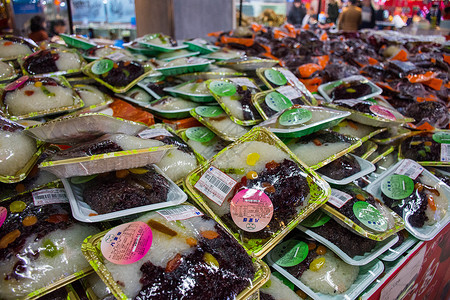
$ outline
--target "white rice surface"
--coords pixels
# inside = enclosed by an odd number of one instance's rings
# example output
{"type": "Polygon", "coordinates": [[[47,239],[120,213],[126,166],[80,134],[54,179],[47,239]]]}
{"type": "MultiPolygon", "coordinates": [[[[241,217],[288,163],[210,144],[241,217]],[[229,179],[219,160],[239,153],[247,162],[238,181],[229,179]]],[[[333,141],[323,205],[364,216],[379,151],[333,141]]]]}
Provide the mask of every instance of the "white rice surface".
{"type": "Polygon", "coordinates": [[[319,271],[306,270],[299,279],[303,283],[316,292],[324,294],[333,295],[340,294],[346,292],[357,278],[359,273],[359,267],[350,265],[344,262],[339,258],[334,255],[331,251],[327,251],[324,255],[318,256],[326,259],[324,266],[319,271]]]}
{"type": "Polygon", "coordinates": [[[179,58],[169,61],[170,62],[166,62],[164,61],[160,62],[160,68],[167,68],[171,67],[188,65],[188,58],[186,57],[181,57],[183,58],[179,58]]]}
{"type": "Polygon", "coordinates": [[[244,118],[243,109],[240,101],[231,99],[231,97],[221,97],[221,101],[229,110],[231,114],[231,115],[240,120],[244,120],[244,118]]]}
{"type": "Polygon", "coordinates": [[[150,249],[142,259],[134,263],[126,265],[117,265],[105,260],[105,265],[113,276],[114,280],[124,283],[123,292],[130,298],[134,298],[143,287],[139,281],[142,275],[140,268],[145,262],[149,261],[155,265],[165,268],[168,261],[175,257],[179,253],[182,255],[187,255],[192,252],[195,248],[190,247],[186,242],[187,238],[192,237],[198,240],[200,232],[208,230],[215,231],[215,222],[211,220],[205,220],[200,217],[196,217],[188,219],[175,222],[169,222],[155,212],[144,215],[135,221],[147,222],[151,219],[163,224],[179,234],[173,237],[156,230],[152,230],[153,238],[152,244],[150,249]],[[181,225],[176,224],[179,222],[181,225]]]}
{"type": "Polygon", "coordinates": [[[48,96],[42,91],[40,87],[37,87],[33,84],[29,84],[22,88],[6,94],[5,103],[7,105],[9,113],[15,116],[26,114],[33,112],[38,112],[73,105],[74,100],[73,96],[73,92],[71,89],[61,86],[46,86],[48,91],[55,94],[55,96],[48,96]],[[34,92],[30,97],[25,94],[28,90],[34,92]]]}
{"type": "Polygon", "coordinates": [[[14,68],[10,65],[9,64],[4,62],[0,62],[0,79],[2,79],[10,77],[14,74],[14,68]]]}
{"type": "MultiPolygon", "coordinates": [[[[218,120],[214,118],[204,118],[215,130],[232,139],[237,139],[248,132],[248,131],[249,130],[242,126],[235,123],[227,116],[228,117],[218,120]]],[[[221,114],[219,117],[222,116],[221,114]]]]}
{"type": "Polygon", "coordinates": [[[139,137],[132,136],[123,134],[114,134],[109,137],[109,139],[110,139],[116,143],[122,148],[125,150],[129,150],[140,149],[150,148],[164,145],[164,143],[160,141],[151,139],[143,139],[139,137]]]}
{"type": "Polygon", "coordinates": [[[260,292],[271,295],[275,300],[303,300],[303,298],[299,297],[295,292],[288,287],[279,279],[271,274],[270,276],[270,280],[271,284],[270,287],[264,287],[260,288],[260,292]]]}
{"type": "Polygon", "coordinates": [[[298,144],[288,145],[292,152],[297,155],[300,160],[309,166],[314,165],[343,150],[351,146],[350,143],[343,142],[329,143],[324,143],[320,146],[316,146],[312,141],[305,144],[298,144]]]}
{"type": "Polygon", "coordinates": [[[425,189],[425,193],[432,196],[437,210],[433,211],[428,204],[425,213],[428,218],[424,225],[432,225],[439,221],[443,219],[447,213],[448,209],[448,200],[443,191],[439,187],[439,185],[436,185],[434,181],[430,178],[426,176],[421,176],[420,181],[424,184],[435,187],[439,192],[439,196],[425,189]]]}
{"type": "Polygon", "coordinates": [[[37,150],[37,148],[35,140],[21,132],[12,132],[0,131],[0,175],[14,175],[30,160],[33,155],[37,150]]]}
{"type": "Polygon", "coordinates": [[[167,97],[169,98],[165,98],[163,102],[161,102],[152,105],[153,108],[161,110],[168,110],[170,111],[175,110],[188,109],[194,108],[200,105],[200,104],[180,98],[174,97],[167,97]]]}
{"type": "Polygon", "coordinates": [[[75,89],[78,93],[86,106],[90,106],[92,105],[99,104],[106,101],[106,98],[104,93],[102,92],[97,88],[93,86],[85,86],[76,88],[75,89]]]}
{"type": "Polygon", "coordinates": [[[143,102],[147,102],[148,104],[152,98],[146,91],[138,87],[134,87],[129,91],[125,94],[129,97],[137,101],[143,102]]]}
{"type": "Polygon", "coordinates": [[[205,82],[198,83],[194,82],[186,84],[185,85],[178,88],[176,89],[184,93],[191,94],[210,95],[210,93],[205,83],[205,82]]]}
{"type": "Polygon", "coordinates": [[[58,60],[55,61],[57,67],[59,71],[76,70],[80,69],[81,67],[81,60],[79,56],[75,53],[71,52],[58,52],[59,56],[58,60]]]}
{"type": "Polygon", "coordinates": [[[160,162],[156,164],[171,180],[175,182],[186,177],[188,173],[195,169],[198,165],[196,157],[192,154],[186,153],[181,151],[177,149],[170,149],[165,155],[160,162]]]}
{"type": "MultiPolygon", "coordinates": [[[[280,163],[285,159],[289,159],[289,155],[276,147],[266,143],[257,141],[250,141],[238,145],[220,155],[213,163],[215,167],[222,170],[231,169],[243,169],[243,174],[227,174],[232,178],[239,182],[244,175],[253,170],[258,173],[262,172],[265,168],[266,163],[273,161],[280,163]],[[252,153],[257,153],[261,156],[254,166],[247,165],[247,156],[252,153]]],[[[225,200],[220,207],[215,203],[208,200],[208,204],[220,217],[230,212],[229,202],[225,200]]],[[[228,197],[233,197],[232,192],[228,197]]]]}
{"type": "Polygon", "coordinates": [[[25,248],[21,257],[27,264],[27,270],[26,277],[19,280],[4,280],[5,276],[11,273],[14,265],[18,260],[16,256],[0,264],[1,285],[0,294],[0,299],[12,299],[23,298],[28,294],[40,288],[48,286],[49,284],[88,267],[89,264],[82,254],[80,246],[85,238],[90,235],[97,233],[98,229],[94,227],[79,224],[75,224],[66,230],[57,230],[47,235],[41,240],[34,242],[36,236],[32,235],[27,239],[25,248]],[[29,261],[25,253],[31,252],[35,253],[38,250],[44,250],[43,243],[49,239],[62,253],[53,257],[49,257],[40,252],[38,259],[29,261]]]}
{"type": "Polygon", "coordinates": [[[188,145],[197,152],[205,158],[208,159],[212,158],[215,155],[221,150],[225,147],[225,144],[221,143],[221,140],[217,136],[215,137],[209,141],[204,143],[196,141],[189,139],[187,142],[188,145]]]}
{"type": "Polygon", "coordinates": [[[359,124],[353,123],[355,124],[357,128],[353,128],[353,127],[347,124],[347,125],[343,127],[339,127],[339,131],[337,131],[341,134],[348,135],[355,137],[362,138],[368,135],[375,130],[377,130],[376,128],[358,123],[359,124]]]}
{"type": "Polygon", "coordinates": [[[4,46],[5,41],[6,42],[11,42],[7,40],[1,40],[0,43],[0,57],[3,58],[8,58],[12,57],[21,56],[21,55],[26,56],[32,53],[31,49],[26,45],[25,44],[17,43],[12,42],[14,43],[12,45],[4,46]]]}
{"type": "Polygon", "coordinates": [[[106,47],[103,48],[101,48],[95,51],[95,56],[98,57],[102,57],[107,56],[115,52],[123,53],[125,55],[131,58],[134,56],[128,51],[124,49],[118,49],[106,47]]]}

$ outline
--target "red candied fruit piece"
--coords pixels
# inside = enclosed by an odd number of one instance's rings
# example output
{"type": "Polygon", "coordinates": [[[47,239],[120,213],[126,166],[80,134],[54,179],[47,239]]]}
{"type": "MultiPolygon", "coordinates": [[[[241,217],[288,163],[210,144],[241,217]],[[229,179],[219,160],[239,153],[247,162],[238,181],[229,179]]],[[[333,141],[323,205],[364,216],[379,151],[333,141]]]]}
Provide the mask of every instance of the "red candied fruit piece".
{"type": "Polygon", "coordinates": [[[26,96],[30,96],[34,94],[34,91],[28,90],[27,90],[24,92],[26,96]]]}
{"type": "Polygon", "coordinates": [[[271,170],[273,170],[279,167],[280,165],[280,164],[272,160],[272,161],[269,162],[265,165],[266,169],[271,170]]]}
{"type": "Polygon", "coordinates": [[[13,45],[13,42],[9,41],[7,41],[2,45],[7,46],[13,45]]]}
{"type": "Polygon", "coordinates": [[[182,257],[181,254],[177,253],[175,257],[173,259],[169,260],[166,266],[165,271],[165,272],[169,273],[175,270],[178,268],[182,261],[181,262],[182,257]]]}
{"type": "Polygon", "coordinates": [[[65,222],[68,221],[69,217],[67,214],[56,214],[51,216],[45,220],[46,222],[56,224],[61,222],[65,222]]]}

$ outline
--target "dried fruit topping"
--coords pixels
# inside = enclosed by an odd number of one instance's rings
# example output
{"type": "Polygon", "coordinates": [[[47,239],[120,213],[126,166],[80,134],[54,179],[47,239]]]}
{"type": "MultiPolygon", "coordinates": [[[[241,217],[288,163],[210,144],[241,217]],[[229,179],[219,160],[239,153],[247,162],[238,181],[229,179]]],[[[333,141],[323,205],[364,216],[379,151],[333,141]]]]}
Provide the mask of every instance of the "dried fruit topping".
{"type": "Polygon", "coordinates": [[[25,90],[24,93],[26,96],[32,96],[34,93],[34,91],[29,90],[25,90]]]}
{"type": "Polygon", "coordinates": [[[361,194],[357,194],[356,197],[358,200],[362,201],[366,201],[365,197],[361,194]]]}
{"type": "Polygon", "coordinates": [[[316,244],[311,242],[309,243],[308,244],[308,250],[314,250],[316,248],[316,244]]]}
{"type": "Polygon", "coordinates": [[[186,243],[190,246],[192,247],[197,246],[197,241],[196,239],[192,237],[188,237],[186,240],[186,243]]]}
{"type": "Polygon", "coordinates": [[[316,139],[314,139],[313,142],[316,146],[322,146],[322,142],[320,140],[316,139]]]}
{"type": "Polygon", "coordinates": [[[34,84],[35,87],[41,87],[43,85],[42,82],[38,81],[37,80],[34,84]]]}
{"type": "Polygon", "coordinates": [[[55,224],[62,222],[67,222],[69,220],[69,216],[66,214],[54,214],[56,215],[52,215],[44,221],[55,224]]]}
{"type": "Polygon", "coordinates": [[[317,247],[316,252],[318,255],[324,255],[327,251],[325,247],[321,245],[317,247]]]}
{"type": "Polygon", "coordinates": [[[152,230],[156,230],[167,235],[172,236],[176,236],[177,234],[177,232],[171,229],[165,225],[157,221],[153,220],[150,220],[146,222],[151,228],[152,230]]]}
{"type": "Polygon", "coordinates": [[[215,231],[208,230],[206,231],[202,231],[201,234],[204,238],[211,240],[219,237],[219,234],[215,231]]]}
{"type": "Polygon", "coordinates": [[[124,178],[128,176],[130,172],[131,171],[125,170],[119,170],[117,171],[116,172],[116,177],[119,178],[124,178]]]}
{"type": "Polygon", "coordinates": [[[30,226],[31,226],[37,223],[38,220],[36,216],[32,215],[25,217],[22,222],[22,223],[25,227],[30,226]]]}
{"type": "Polygon", "coordinates": [[[7,248],[8,245],[16,240],[21,234],[21,232],[17,229],[5,235],[0,241],[0,249],[4,249],[7,248]]]}
{"type": "Polygon", "coordinates": [[[250,180],[255,179],[259,176],[258,175],[257,172],[254,171],[250,171],[246,174],[246,178],[250,180]]]}
{"type": "Polygon", "coordinates": [[[319,271],[324,265],[326,261],[327,260],[323,257],[321,257],[314,259],[311,263],[309,268],[310,268],[311,271],[319,271]]]}
{"type": "Polygon", "coordinates": [[[247,159],[246,161],[248,165],[253,166],[259,161],[260,157],[261,156],[257,153],[251,153],[247,155],[247,159]]]}
{"type": "Polygon", "coordinates": [[[25,202],[21,201],[15,201],[11,203],[9,207],[11,213],[15,213],[22,212],[27,206],[25,202]]]}
{"type": "Polygon", "coordinates": [[[166,264],[165,272],[169,273],[173,271],[178,268],[182,261],[182,257],[181,254],[177,253],[175,257],[172,259],[168,261],[167,266],[166,264]]]}
{"type": "Polygon", "coordinates": [[[265,165],[266,169],[271,170],[273,170],[279,167],[280,164],[274,161],[271,161],[269,162],[265,165]]]}
{"type": "Polygon", "coordinates": [[[264,191],[270,193],[275,193],[276,191],[275,187],[271,184],[268,182],[263,182],[262,185],[265,189],[264,191]]]}
{"type": "Polygon", "coordinates": [[[219,268],[219,264],[216,258],[211,254],[207,252],[206,252],[203,257],[205,262],[210,266],[214,268],[219,268]]]}
{"type": "Polygon", "coordinates": [[[147,173],[150,170],[143,168],[132,168],[128,170],[130,171],[130,172],[134,174],[138,174],[139,175],[147,173]]]}

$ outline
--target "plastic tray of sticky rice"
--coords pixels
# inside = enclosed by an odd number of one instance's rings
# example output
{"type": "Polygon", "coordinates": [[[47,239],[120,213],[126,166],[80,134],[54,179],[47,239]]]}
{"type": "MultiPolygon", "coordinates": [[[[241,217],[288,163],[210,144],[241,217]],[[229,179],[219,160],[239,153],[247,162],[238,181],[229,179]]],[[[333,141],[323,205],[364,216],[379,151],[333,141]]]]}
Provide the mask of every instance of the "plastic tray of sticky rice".
{"type": "Polygon", "coordinates": [[[249,252],[262,258],[279,241],[302,220],[324,203],[329,195],[329,186],[325,181],[318,177],[316,173],[300,162],[278,138],[264,128],[255,128],[236,142],[227,147],[205,164],[189,174],[185,182],[188,194],[211,216],[235,235],[249,252]]]}
{"type": "Polygon", "coordinates": [[[122,299],[151,296],[164,298],[205,299],[246,299],[268,280],[270,272],[266,264],[259,260],[248,255],[242,246],[225,230],[213,220],[205,216],[197,209],[189,204],[148,213],[131,222],[90,237],[82,245],[83,254],[116,297],[122,299]],[[129,240],[134,241],[130,245],[129,240]]]}

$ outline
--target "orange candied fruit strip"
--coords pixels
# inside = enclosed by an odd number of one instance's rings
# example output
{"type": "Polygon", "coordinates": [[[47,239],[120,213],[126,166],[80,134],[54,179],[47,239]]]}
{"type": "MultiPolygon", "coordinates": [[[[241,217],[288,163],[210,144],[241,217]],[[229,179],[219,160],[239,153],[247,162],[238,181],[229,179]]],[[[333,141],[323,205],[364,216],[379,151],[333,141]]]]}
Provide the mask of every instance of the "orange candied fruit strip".
{"type": "Polygon", "coordinates": [[[205,231],[202,231],[201,234],[204,238],[209,239],[211,240],[216,238],[220,236],[219,235],[217,232],[209,230],[205,231]]]}

